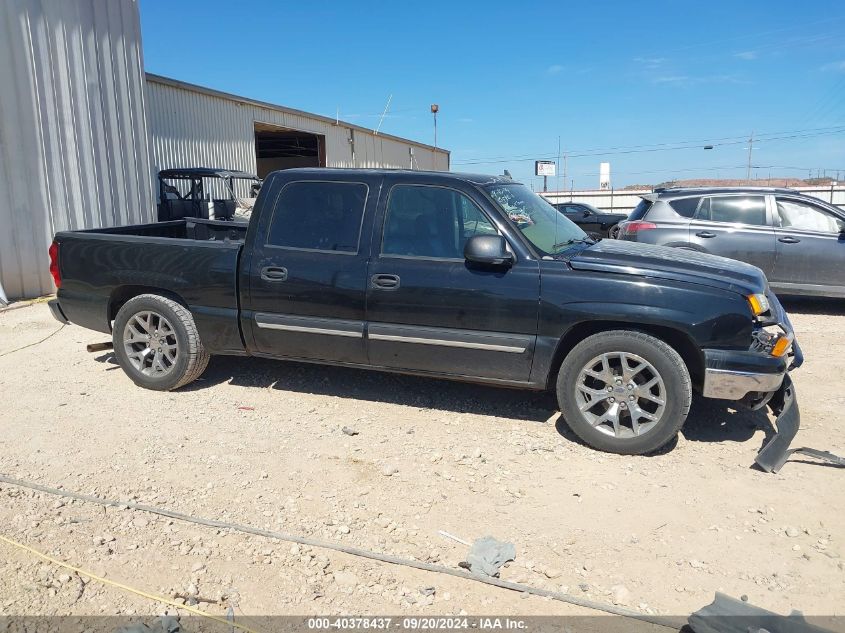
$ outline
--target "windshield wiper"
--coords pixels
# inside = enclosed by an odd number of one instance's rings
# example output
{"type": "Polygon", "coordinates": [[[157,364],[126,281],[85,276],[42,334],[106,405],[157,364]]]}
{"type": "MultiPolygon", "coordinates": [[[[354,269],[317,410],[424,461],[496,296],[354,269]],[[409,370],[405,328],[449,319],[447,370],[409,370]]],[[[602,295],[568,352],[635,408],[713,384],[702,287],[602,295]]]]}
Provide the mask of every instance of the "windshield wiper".
{"type": "Polygon", "coordinates": [[[585,243],[591,245],[597,243],[593,238],[588,236],[584,238],[572,238],[564,242],[558,243],[553,245],[552,248],[555,249],[567,246],[578,243],[585,243]]]}

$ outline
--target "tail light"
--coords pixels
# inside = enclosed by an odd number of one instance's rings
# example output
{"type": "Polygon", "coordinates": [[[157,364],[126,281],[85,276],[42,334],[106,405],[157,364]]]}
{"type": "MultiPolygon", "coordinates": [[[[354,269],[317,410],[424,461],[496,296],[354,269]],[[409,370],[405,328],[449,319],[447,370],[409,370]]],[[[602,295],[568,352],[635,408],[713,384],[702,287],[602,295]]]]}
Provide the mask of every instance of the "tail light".
{"type": "Polygon", "coordinates": [[[48,251],[50,259],[50,264],[49,269],[54,281],[54,283],[57,288],[61,288],[61,275],[59,265],[59,245],[55,240],[50,246],[48,251]]]}
{"type": "Polygon", "coordinates": [[[622,225],[621,232],[626,235],[635,235],[641,231],[657,229],[657,225],[655,223],[643,221],[629,221],[622,225]]]}

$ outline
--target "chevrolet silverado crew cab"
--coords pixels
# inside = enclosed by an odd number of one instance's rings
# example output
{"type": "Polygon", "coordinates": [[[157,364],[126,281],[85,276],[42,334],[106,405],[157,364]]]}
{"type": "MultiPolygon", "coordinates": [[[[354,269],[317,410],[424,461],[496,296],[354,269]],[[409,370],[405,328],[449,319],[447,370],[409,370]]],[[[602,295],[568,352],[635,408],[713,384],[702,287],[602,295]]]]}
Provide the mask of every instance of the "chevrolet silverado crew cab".
{"type": "Polygon", "coordinates": [[[736,400],[758,407],[786,388],[789,357],[795,367],[802,361],[788,318],[759,268],[722,257],[612,240],[595,241],[527,187],[504,177],[417,171],[326,169],[294,169],[272,173],[264,183],[248,225],[191,218],[152,224],[58,233],[50,250],[52,271],[59,292],[50,307],[58,320],[112,335],[115,356],[132,382],[149,389],[171,391],[201,376],[211,355],[248,355],[408,373],[534,390],[554,389],[565,421],[588,445],[607,451],[637,455],[662,447],[676,435],[687,417],[694,388],[706,397],[736,400]]]}

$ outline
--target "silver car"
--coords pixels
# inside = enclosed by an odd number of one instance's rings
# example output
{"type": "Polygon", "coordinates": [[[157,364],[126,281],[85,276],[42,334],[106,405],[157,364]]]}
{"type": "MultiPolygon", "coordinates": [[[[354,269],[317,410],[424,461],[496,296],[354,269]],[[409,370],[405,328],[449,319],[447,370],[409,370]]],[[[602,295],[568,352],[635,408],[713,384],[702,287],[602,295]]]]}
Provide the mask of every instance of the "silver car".
{"type": "Polygon", "coordinates": [[[790,189],[745,187],[741,188],[666,188],[645,196],[627,220],[620,224],[619,239],[688,249],[732,258],[755,265],[765,273],[773,290],[780,294],[837,297],[845,297],[845,210],[790,189]]]}

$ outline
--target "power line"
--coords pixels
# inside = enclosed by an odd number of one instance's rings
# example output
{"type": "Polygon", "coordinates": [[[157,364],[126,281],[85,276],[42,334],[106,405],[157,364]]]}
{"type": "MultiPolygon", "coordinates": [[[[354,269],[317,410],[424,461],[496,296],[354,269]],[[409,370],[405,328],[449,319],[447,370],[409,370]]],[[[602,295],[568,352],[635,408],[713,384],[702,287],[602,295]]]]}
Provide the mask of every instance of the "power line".
{"type": "MultiPolygon", "coordinates": [[[[747,165],[742,164],[738,165],[728,165],[704,167],[696,167],[672,169],[668,168],[662,169],[654,169],[639,171],[616,170],[614,173],[618,175],[623,174],[629,176],[657,174],[667,174],[691,172],[724,171],[746,169],[747,165]]],[[[815,171],[818,169],[829,172],[845,171],[844,169],[827,168],[769,165],[764,165],[752,164],[752,169],[776,169],[788,171],[799,171],[804,172],[815,171]]],[[[598,172],[591,171],[589,172],[580,172],[576,175],[587,177],[598,176],[598,172]]]]}
{"type": "MultiPolygon", "coordinates": [[[[588,149],[584,150],[567,150],[568,155],[573,156],[572,151],[585,153],[634,149],[645,148],[656,148],[674,145],[708,143],[722,141],[736,140],[743,143],[748,138],[744,135],[738,135],[736,136],[718,137],[714,138],[645,144],[599,148],[588,149]]],[[[820,132],[824,131],[835,130],[845,127],[845,124],[815,128],[811,128],[758,134],[758,140],[767,140],[762,137],[774,135],[800,133],[820,132]]],[[[511,156],[501,156],[481,158],[477,158],[472,160],[491,160],[525,158],[532,158],[538,155],[536,153],[511,156]]]]}
{"type": "MultiPolygon", "coordinates": [[[[788,27],[786,27],[753,33],[744,33],[734,36],[707,41],[700,41],[686,46],[665,50],[661,53],[656,53],[652,55],[641,55],[641,57],[655,57],[669,53],[697,48],[739,40],[744,43],[754,38],[767,36],[783,32],[794,32],[801,28],[818,24],[830,24],[830,22],[843,19],[845,16],[834,16],[799,24],[793,24],[788,27]]],[[[817,33],[806,37],[811,38],[817,38],[820,34],[817,33]]],[[[767,44],[771,46],[774,44],[767,44]]]]}
{"type": "MultiPolygon", "coordinates": [[[[700,149],[702,143],[706,143],[715,147],[740,144],[749,142],[746,136],[738,137],[723,137],[719,139],[704,139],[696,141],[680,141],[673,143],[665,143],[646,145],[625,146],[584,150],[577,152],[566,152],[569,158],[640,153],[689,149],[700,149]]],[[[819,128],[804,130],[796,130],[791,133],[786,132],[755,135],[758,142],[783,140],[801,138],[808,138],[845,132],[845,124],[833,127],[819,128]],[[782,134],[782,136],[771,136],[774,134],[782,134]]],[[[555,154],[547,154],[537,153],[537,154],[458,161],[453,161],[454,165],[469,165],[532,161],[536,159],[548,159],[555,158],[555,154]]]]}

